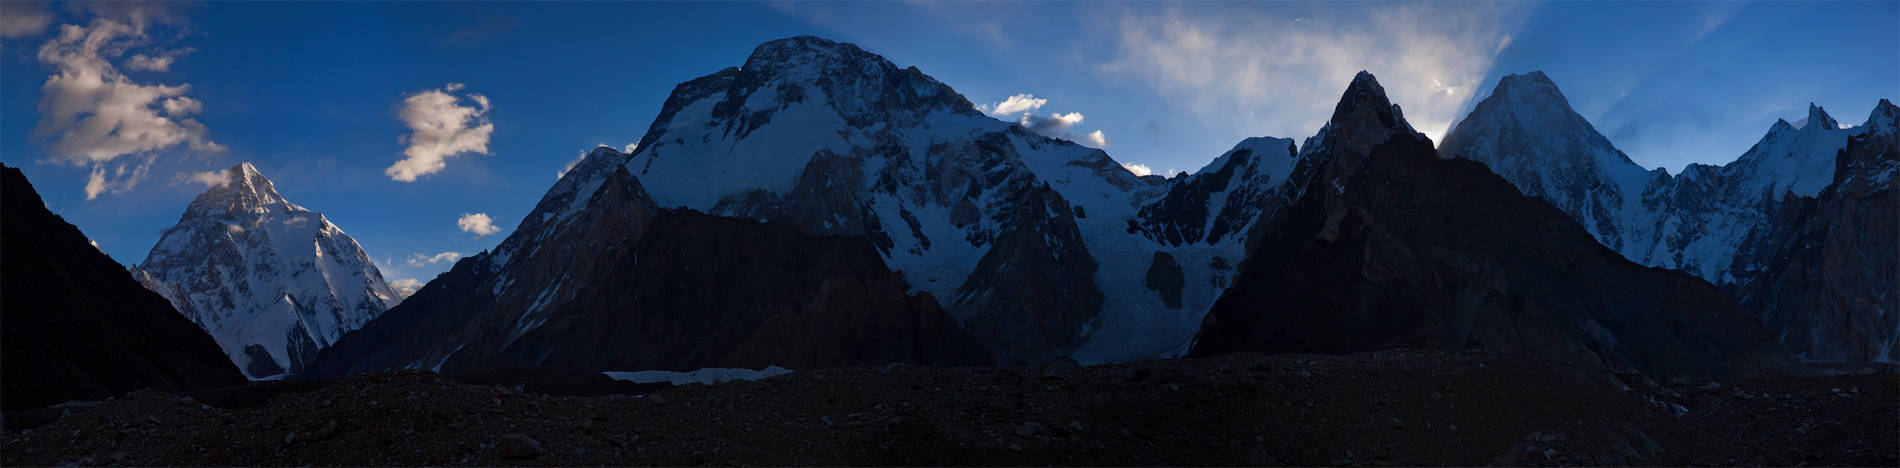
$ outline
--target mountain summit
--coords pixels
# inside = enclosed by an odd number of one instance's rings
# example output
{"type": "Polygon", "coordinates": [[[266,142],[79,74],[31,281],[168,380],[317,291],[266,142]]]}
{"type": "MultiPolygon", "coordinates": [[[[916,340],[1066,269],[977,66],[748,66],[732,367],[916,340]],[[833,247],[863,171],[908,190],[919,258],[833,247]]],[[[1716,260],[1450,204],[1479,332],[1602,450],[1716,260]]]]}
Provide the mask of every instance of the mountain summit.
{"type": "Polygon", "coordinates": [[[1892,301],[1867,299],[1892,296],[1893,278],[1847,281],[1819,280],[1859,274],[1770,271],[1790,265],[1796,239],[1860,252],[1852,258],[1890,255],[1893,224],[1855,225],[1875,237],[1846,243],[1842,226],[1827,240],[1797,234],[1795,226],[1812,226],[1811,231],[1846,221],[1815,218],[1817,196],[1837,216],[1867,217],[1883,211],[1893,183],[1883,173],[1881,135],[1892,131],[1891,105],[1883,101],[1863,125],[1845,129],[1820,106],[1809,104],[1805,118],[1793,123],[1778,119],[1758,142],[1735,161],[1721,166],[1694,163],[1673,178],[1661,169],[1645,170],[1628,158],[1571,109],[1554,83],[1540,72],[1502,77],[1492,92],[1438,146],[1443,155],[1481,162],[1528,195],[1546,200],[1582,224],[1598,242],[1641,264],[1685,271],[1730,290],[1789,344],[1808,349],[1807,359],[1887,360],[1900,329],[1850,317],[1856,315],[1888,316],[1892,301]],[[1780,280],[1785,290],[1796,280],[1829,285],[1831,297],[1773,298],[1758,290],[1780,280]],[[1855,184],[1858,198],[1847,197],[1849,190],[1824,191],[1840,184],[1855,184]],[[1863,146],[1849,159],[1850,142],[1864,137],[1863,146]],[[1851,338],[1816,340],[1815,336],[1846,336],[1851,338]],[[1808,320],[1812,313],[1833,318],[1808,320]]]}
{"type": "Polygon", "coordinates": [[[177,224],[166,230],[144,260],[130,270],[141,283],[164,296],[183,314],[209,332],[235,363],[251,378],[301,371],[317,351],[401,301],[357,242],[320,214],[283,199],[272,183],[247,162],[223,171],[224,180],[196,197],[177,224]]]}

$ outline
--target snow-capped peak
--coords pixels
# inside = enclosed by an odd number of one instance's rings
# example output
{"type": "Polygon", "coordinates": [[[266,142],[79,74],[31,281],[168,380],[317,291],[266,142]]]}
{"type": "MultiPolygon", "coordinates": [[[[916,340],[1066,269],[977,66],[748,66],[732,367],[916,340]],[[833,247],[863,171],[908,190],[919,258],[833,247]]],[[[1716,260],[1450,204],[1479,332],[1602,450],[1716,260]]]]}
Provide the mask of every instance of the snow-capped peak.
{"type": "Polygon", "coordinates": [[[230,357],[251,378],[296,371],[345,332],[357,328],[401,300],[356,242],[322,215],[286,201],[254,166],[244,162],[224,171],[225,181],[197,196],[176,225],[166,230],[143,262],[132,268],[133,277],[168,299],[182,313],[210,333],[230,357]]]}
{"type": "Polygon", "coordinates": [[[1896,107],[1891,101],[1883,98],[1875,107],[1862,127],[1867,131],[1882,134],[1894,131],[1897,117],[1900,117],[1900,107],[1896,107]]]}
{"type": "Polygon", "coordinates": [[[225,179],[223,185],[215,185],[200,195],[188,206],[184,218],[198,218],[238,213],[263,213],[279,205],[286,210],[302,211],[303,208],[289,203],[276,191],[274,184],[246,161],[221,172],[225,179]]]}
{"type": "Polygon", "coordinates": [[[1840,130],[1838,122],[1830,116],[1820,107],[1810,102],[1807,115],[1804,119],[1791,125],[1792,127],[1802,130],[1840,130]],[[1812,125],[1819,122],[1818,126],[1812,125]]]}

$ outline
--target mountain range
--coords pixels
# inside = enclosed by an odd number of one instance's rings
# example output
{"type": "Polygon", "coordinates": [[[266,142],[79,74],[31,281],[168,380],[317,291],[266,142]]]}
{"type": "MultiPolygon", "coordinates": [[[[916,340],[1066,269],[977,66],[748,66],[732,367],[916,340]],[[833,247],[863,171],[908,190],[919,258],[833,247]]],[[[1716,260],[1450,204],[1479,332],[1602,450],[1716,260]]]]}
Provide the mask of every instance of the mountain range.
{"type": "Polygon", "coordinates": [[[1845,128],[1817,106],[1798,125],[1780,121],[1746,155],[1726,166],[1692,165],[1681,174],[1641,168],[1592,127],[1542,72],[1507,76],[1438,145],[1415,130],[1369,72],[1352,78],[1326,125],[1305,139],[1246,138],[1194,173],[1172,177],[1134,175],[1106,153],[991,117],[946,84],[850,44],[803,36],[762,43],[742,64],[677,85],[631,151],[597,147],[558,180],[497,247],[463,259],[405,300],[395,295],[359,245],[321,215],[291,203],[247,163],[196,199],[131,274],[205,330],[246,375],[328,378],[395,369],[457,370],[520,364],[599,371],[781,366],[796,369],[909,362],[939,365],[1067,366],[1254,351],[1340,353],[1396,348],[1500,348],[1591,367],[1661,376],[1772,373],[1806,361],[1892,361],[1900,329],[1896,298],[1896,112],[1884,99],[1864,124],[1845,128]]]}
{"type": "Polygon", "coordinates": [[[1581,223],[1598,241],[1641,264],[1690,272],[1729,291],[1804,359],[1827,361],[1891,361],[1900,332],[1900,297],[1894,296],[1896,263],[1900,263],[1892,174],[1900,164],[1893,141],[1895,105],[1883,99],[1863,124],[1845,128],[1820,107],[1811,105],[1800,123],[1775,122],[1761,140],[1734,162],[1721,166],[1691,164],[1680,175],[1640,168],[1575,112],[1553,82],[1541,72],[1506,76],[1439,144],[1441,154],[1482,162],[1528,195],[1549,201],[1581,223]],[[1788,256],[1801,249],[1823,251],[1830,258],[1791,263],[1788,256]],[[1774,295],[1810,293],[1807,299],[1771,299],[1774,295]],[[1775,282],[1802,293],[1765,291],[1775,282]],[[1816,224],[1849,223],[1830,230],[1816,224]]]}

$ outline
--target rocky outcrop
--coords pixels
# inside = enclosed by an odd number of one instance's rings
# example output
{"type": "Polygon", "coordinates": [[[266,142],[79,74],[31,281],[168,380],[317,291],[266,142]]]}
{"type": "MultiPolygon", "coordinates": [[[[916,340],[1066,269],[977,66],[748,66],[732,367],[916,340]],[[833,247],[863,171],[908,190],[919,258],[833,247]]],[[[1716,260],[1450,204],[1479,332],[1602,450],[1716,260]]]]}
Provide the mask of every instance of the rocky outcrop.
{"type": "Polygon", "coordinates": [[[1789,196],[1769,223],[1749,233],[1729,274],[1735,280],[1725,285],[1747,310],[1761,318],[1802,359],[1822,361],[1891,361],[1900,356],[1900,296],[1893,295],[1900,286],[1900,203],[1900,191],[1895,190],[1893,178],[1900,169],[1900,137],[1894,123],[1900,109],[1883,99],[1860,134],[1852,137],[1838,155],[1831,183],[1815,197],[1789,196]]]}
{"type": "Polygon", "coordinates": [[[1018,203],[1011,212],[997,213],[998,223],[1007,225],[956,293],[955,307],[963,313],[963,325],[990,344],[1005,366],[1037,365],[1068,356],[1083,342],[1085,325],[1096,317],[1104,297],[1093,282],[1097,265],[1082,240],[1071,206],[1046,185],[1024,191],[1013,199],[1018,203]]]}
{"type": "Polygon", "coordinates": [[[1181,266],[1173,256],[1164,252],[1155,252],[1145,280],[1146,286],[1160,294],[1166,304],[1171,308],[1179,308],[1181,304],[1181,291],[1185,281],[1181,266]]]}
{"type": "Polygon", "coordinates": [[[210,333],[234,362],[252,378],[302,371],[319,351],[402,300],[387,284],[376,266],[354,240],[320,213],[289,202],[276,191],[273,183],[246,162],[221,172],[222,181],[196,197],[176,225],[165,230],[144,261],[130,270],[142,284],[166,297],[182,313],[210,333]]]}
{"type": "Polygon", "coordinates": [[[0,243],[6,250],[0,257],[0,355],[0,399],[6,410],[31,408],[73,400],[97,400],[144,388],[184,391],[245,384],[245,379],[209,335],[178,313],[163,297],[144,288],[117,263],[93,246],[82,232],[48,210],[21,170],[0,166],[0,243]]]}
{"type": "Polygon", "coordinates": [[[1347,90],[1328,125],[1307,143],[1283,208],[1268,212],[1256,225],[1248,256],[1234,282],[1209,313],[1190,355],[1209,355],[1239,351],[1340,353],[1399,347],[1481,347],[1519,351],[1594,367],[1641,371],[1656,375],[1725,375],[1776,363],[1768,333],[1717,288],[1690,275],[1640,266],[1597,244],[1586,230],[1547,202],[1524,195],[1482,165],[1465,160],[1440,158],[1428,138],[1412,130],[1370,74],[1361,73],[1347,90]]]}
{"type": "Polygon", "coordinates": [[[1296,159],[1296,145],[1289,139],[1255,137],[1244,140],[1200,170],[1171,185],[1165,195],[1142,208],[1130,227],[1157,241],[1175,245],[1200,243],[1213,244],[1237,240],[1243,236],[1274,193],[1285,180],[1296,159]]]}
{"type": "Polygon", "coordinates": [[[993,362],[983,347],[969,337],[929,295],[907,295],[902,280],[885,268],[866,237],[814,236],[768,223],[660,208],[649,199],[643,185],[620,165],[628,156],[604,147],[597,149],[553,187],[515,232],[495,250],[463,260],[400,305],[321,353],[311,375],[329,378],[366,371],[411,368],[457,370],[511,363],[588,370],[689,370],[708,367],[782,367],[803,368],[911,362],[938,364],[984,364],[993,362]]]}

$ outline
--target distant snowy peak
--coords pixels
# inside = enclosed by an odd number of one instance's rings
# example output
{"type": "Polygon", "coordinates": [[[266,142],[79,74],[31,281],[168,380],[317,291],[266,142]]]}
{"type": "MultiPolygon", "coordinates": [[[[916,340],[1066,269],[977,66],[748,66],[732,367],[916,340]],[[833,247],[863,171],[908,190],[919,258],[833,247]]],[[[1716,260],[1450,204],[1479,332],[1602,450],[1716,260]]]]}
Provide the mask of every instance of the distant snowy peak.
{"type": "Polygon", "coordinates": [[[401,300],[357,243],[324,216],[285,200],[256,168],[245,162],[222,172],[223,180],[195,198],[177,224],[163,232],[160,240],[131,272],[147,287],[166,297],[178,310],[206,330],[249,377],[260,377],[297,371],[321,349],[401,300]]]}
{"type": "Polygon", "coordinates": [[[1242,141],[1198,171],[1175,181],[1165,195],[1143,207],[1137,217],[1140,230],[1150,239],[1172,245],[1201,243],[1214,244],[1238,242],[1271,197],[1287,179],[1297,156],[1297,146],[1289,138],[1253,137],[1242,141]]]}
{"type": "Polygon", "coordinates": [[[1790,193],[1806,197],[1814,197],[1833,180],[1836,153],[1845,147],[1849,136],[1865,131],[1865,127],[1844,129],[1820,107],[1810,103],[1807,115],[1798,126],[1779,119],[1758,143],[1736,161],[1724,167],[1723,172],[1736,184],[1733,193],[1744,201],[1753,202],[1760,199],[1777,201],[1790,193]]]}
{"type": "Polygon", "coordinates": [[[1881,99],[1870,115],[1866,123],[1861,128],[1865,131],[1880,134],[1890,134],[1894,132],[1896,127],[1896,119],[1900,117],[1900,109],[1887,99],[1881,99]]]}
{"type": "MultiPolygon", "coordinates": [[[[1810,102],[1807,116],[1799,121],[1788,126],[1801,130],[1815,129],[1828,130],[1836,130],[1840,129],[1839,123],[1825,112],[1822,108],[1810,102]],[[1809,127],[1809,124],[1818,122],[1822,125],[1815,127],[1809,127]]],[[[1779,122],[1785,123],[1785,119],[1779,122]]]]}
{"type": "Polygon", "coordinates": [[[1548,201],[1570,215],[1604,245],[1626,252],[1649,244],[1649,220],[1643,219],[1645,192],[1652,185],[1669,177],[1661,170],[1646,170],[1632,161],[1572,108],[1564,95],[1549,77],[1540,72],[1503,76],[1489,94],[1448,134],[1438,148],[1443,156],[1479,161],[1517,187],[1523,194],[1548,201]]]}

